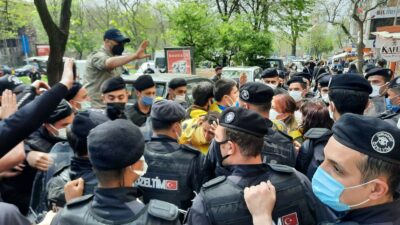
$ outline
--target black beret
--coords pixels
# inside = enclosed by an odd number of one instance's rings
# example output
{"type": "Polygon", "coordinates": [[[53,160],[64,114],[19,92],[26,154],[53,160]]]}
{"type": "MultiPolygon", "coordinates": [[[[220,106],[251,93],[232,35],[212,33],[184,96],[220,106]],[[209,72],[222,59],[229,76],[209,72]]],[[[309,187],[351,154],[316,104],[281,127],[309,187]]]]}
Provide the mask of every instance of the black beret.
{"type": "Polygon", "coordinates": [[[376,75],[382,76],[386,78],[386,79],[390,79],[392,75],[392,71],[389,69],[377,67],[375,68],[373,68],[367,71],[369,72],[366,72],[365,77],[367,80],[368,78],[368,77],[376,75]]]}
{"type": "Polygon", "coordinates": [[[329,89],[341,89],[358,91],[370,93],[372,92],[372,88],[368,81],[363,77],[361,75],[355,74],[348,74],[350,73],[345,74],[333,75],[329,85],[329,89]]]}
{"type": "Polygon", "coordinates": [[[400,88],[400,77],[397,77],[392,80],[390,82],[388,86],[388,88],[400,88]]]}
{"type": "Polygon", "coordinates": [[[178,103],[174,101],[168,100],[163,99],[163,100],[156,101],[152,106],[150,116],[153,120],[154,119],[164,122],[175,122],[183,120],[185,118],[186,112],[184,108],[178,103]]]}
{"type": "Polygon", "coordinates": [[[6,75],[0,78],[0,95],[2,95],[2,92],[6,90],[7,89],[13,91],[16,87],[23,86],[23,84],[18,78],[18,77],[11,75],[6,75]]]}
{"type": "Polygon", "coordinates": [[[274,68],[268,68],[269,69],[265,69],[263,72],[262,70],[261,76],[262,78],[266,78],[277,77],[279,75],[277,70],[274,68]]]}
{"type": "Polygon", "coordinates": [[[300,83],[307,84],[306,79],[306,78],[299,76],[293,76],[292,78],[287,81],[287,85],[290,85],[292,83],[300,83]]]}
{"type": "Polygon", "coordinates": [[[77,137],[86,139],[89,134],[90,130],[91,130],[95,127],[109,120],[109,118],[104,114],[98,111],[89,110],[87,111],[78,112],[75,116],[75,117],[71,126],[71,130],[77,137]]]}
{"type": "Polygon", "coordinates": [[[330,81],[332,76],[328,74],[327,76],[324,76],[318,80],[318,82],[320,85],[320,87],[328,87],[330,81]]]}
{"type": "Polygon", "coordinates": [[[181,78],[175,78],[171,80],[168,85],[169,88],[174,89],[184,86],[187,86],[187,83],[185,79],[181,78]]]}
{"type": "Polygon", "coordinates": [[[400,129],[378,118],[347,113],[342,115],[338,121],[334,123],[334,125],[332,129],[335,140],[349,148],[372,157],[393,163],[400,164],[400,129]]]}
{"type": "Polygon", "coordinates": [[[256,82],[248,82],[241,86],[240,89],[240,94],[239,96],[242,101],[247,102],[251,104],[258,105],[263,105],[267,103],[270,103],[274,95],[274,93],[273,89],[266,85],[262,83],[256,82]]]}
{"type": "Polygon", "coordinates": [[[55,110],[53,112],[46,120],[45,122],[48,123],[52,124],[71,115],[73,112],[72,108],[69,103],[65,100],[63,99],[59,104],[55,110]]]}
{"type": "Polygon", "coordinates": [[[298,72],[294,74],[293,75],[293,76],[297,76],[302,77],[308,80],[309,81],[311,81],[312,77],[310,73],[304,72],[298,72]]]}
{"type": "Polygon", "coordinates": [[[221,116],[220,125],[224,127],[228,128],[242,132],[258,137],[262,137],[268,134],[268,126],[265,119],[260,115],[254,111],[239,107],[229,107],[223,111],[221,116]]]}
{"type": "Polygon", "coordinates": [[[138,91],[142,91],[144,90],[152,87],[156,85],[155,84],[151,76],[152,75],[142,75],[138,77],[134,83],[134,88],[138,91]]]}
{"type": "Polygon", "coordinates": [[[133,164],[139,160],[143,154],[144,150],[144,138],[139,128],[131,122],[125,119],[115,119],[117,120],[108,121],[99,125],[91,130],[88,137],[88,147],[89,159],[95,169],[106,171],[121,169],[133,164]]]}
{"type": "Polygon", "coordinates": [[[103,94],[118,90],[125,89],[126,87],[125,81],[124,81],[122,77],[118,76],[109,79],[105,81],[104,82],[101,87],[101,91],[103,94]]]}
{"type": "Polygon", "coordinates": [[[67,93],[67,95],[63,98],[66,99],[68,101],[74,98],[82,87],[82,85],[78,82],[74,82],[71,88],[67,93]]]}
{"type": "Polygon", "coordinates": [[[289,75],[289,73],[283,70],[278,70],[278,76],[283,79],[287,76],[289,75]]]}

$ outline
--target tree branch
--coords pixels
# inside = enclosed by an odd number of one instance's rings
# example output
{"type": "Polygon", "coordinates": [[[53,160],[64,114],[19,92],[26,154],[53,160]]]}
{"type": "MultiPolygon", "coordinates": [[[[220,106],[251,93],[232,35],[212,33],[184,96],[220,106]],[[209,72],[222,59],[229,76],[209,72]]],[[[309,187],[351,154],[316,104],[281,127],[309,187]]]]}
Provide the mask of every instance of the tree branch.
{"type": "Polygon", "coordinates": [[[40,17],[42,23],[44,28],[45,29],[47,34],[50,34],[55,32],[59,32],[59,28],[57,26],[54,22],[52,18],[48,9],[47,4],[45,0],[34,0],[34,3],[36,7],[40,17]]]}
{"type": "Polygon", "coordinates": [[[71,6],[72,0],[63,0],[62,2],[59,26],[60,31],[65,35],[67,35],[69,32],[70,23],[71,13],[71,6]]]}

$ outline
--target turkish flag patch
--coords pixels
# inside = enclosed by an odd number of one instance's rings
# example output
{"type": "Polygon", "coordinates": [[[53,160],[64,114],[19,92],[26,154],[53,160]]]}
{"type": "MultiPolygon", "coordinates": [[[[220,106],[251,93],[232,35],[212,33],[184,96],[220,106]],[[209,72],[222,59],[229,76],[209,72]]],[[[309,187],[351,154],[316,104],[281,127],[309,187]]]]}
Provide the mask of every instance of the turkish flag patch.
{"type": "Polygon", "coordinates": [[[174,180],[165,180],[165,188],[168,190],[178,190],[178,181],[174,180]]]}
{"type": "Polygon", "coordinates": [[[290,214],[289,214],[281,217],[282,224],[285,225],[299,225],[298,216],[297,218],[297,213],[295,212],[290,214]]]}

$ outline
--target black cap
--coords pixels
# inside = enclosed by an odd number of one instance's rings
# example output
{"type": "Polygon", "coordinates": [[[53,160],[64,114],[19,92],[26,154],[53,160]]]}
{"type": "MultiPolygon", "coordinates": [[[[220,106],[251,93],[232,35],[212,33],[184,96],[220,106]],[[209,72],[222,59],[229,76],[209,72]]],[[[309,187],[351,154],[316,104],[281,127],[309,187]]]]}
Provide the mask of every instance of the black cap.
{"type": "Polygon", "coordinates": [[[109,118],[104,114],[98,111],[88,110],[89,111],[78,112],[75,116],[75,117],[71,126],[71,130],[77,137],[86,139],[89,134],[90,130],[91,130],[95,127],[109,120],[109,118]]]}
{"type": "Polygon", "coordinates": [[[302,77],[306,79],[311,82],[312,76],[310,73],[304,72],[298,72],[292,75],[295,77],[296,76],[302,77]]]}
{"type": "Polygon", "coordinates": [[[274,95],[274,93],[273,89],[266,85],[262,83],[256,82],[248,82],[246,83],[240,87],[240,94],[239,96],[242,101],[247,102],[251,104],[258,105],[263,105],[271,102],[272,99],[274,95]]]}
{"type": "Polygon", "coordinates": [[[174,101],[164,99],[154,102],[151,109],[150,118],[158,120],[164,122],[175,122],[183,120],[185,118],[186,112],[184,108],[178,103],[174,101]]]}
{"type": "Polygon", "coordinates": [[[102,86],[101,87],[101,91],[103,94],[118,90],[125,89],[126,87],[125,81],[124,81],[122,77],[118,76],[109,79],[103,82],[102,86]]]}
{"type": "Polygon", "coordinates": [[[50,116],[51,117],[47,118],[45,122],[48,123],[53,124],[56,122],[69,116],[73,113],[73,111],[70,105],[67,101],[63,99],[59,104],[57,107],[50,116]]]}
{"type": "Polygon", "coordinates": [[[144,90],[155,86],[155,84],[151,76],[152,75],[141,75],[135,80],[134,84],[134,88],[138,91],[142,91],[144,90]]]}
{"type": "Polygon", "coordinates": [[[338,121],[334,123],[334,125],[332,129],[335,140],[349,148],[372,157],[393,163],[400,164],[400,129],[378,118],[347,113],[342,115],[338,121]]]}
{"type": "Polygon", "coordinates": [[[187,83],[185,79],[181,78],[176,78],[172,79],[168,84],[168,87],[172,89],[175,89],[183,86],[187,86],[187,83]]]}
{"type": "Polygon", "coordinates": [[[265,119],[260,115],[254,111],[243,108],[237,107],[229,107],[223,111],[221,116],[220,125],[224,127],[228,128],[242,132],[258,137],[262,137],[268,134],[268,126],[265,119]]]}
{"type": "Polygon", "coordinates": [[[330,81],[332,76],[328,74],[329,75],[324,76],[318,80],[318,82],[320,85],[320,87],[328,87],[330,81]]]}
{"type": "Polygon", "coordinates": [[[373,68],[369,70],[368,71],[365,75],[365,78],[368,79],[368,77],[378,75],[383,77],[388,80],[390,79],[392,75],[392,71],[389,69],[377,67],[375,68],[373,68]]]}
{"type": "Polygon", "coordinates": [[[67,95],[63,98],[68,101],[74,98],[82,87],[82,85],[78,82],[75,81],[72,86],[67,93],[67,95]]]}
{"type": "Polygon", "coordinates": [[[400,77],[397,77],[392,80],[390,82],[388,86],[388,88],[400,88],[400,77]]]}
{"type": "Polygon", "coordinates": [[[11,75],[6,75],[0,78],[0,95],[2,95],[2,92],[6,90],[7,89],[13,91],[14,91],[15,88],[20,86],[22,85],[23,87],[23,83],[18,79],[18,77],[11,75]]]}
{"type": "Polygon", "coordinates": [[[283,79],[287,76],[289,75],[289,73],[283,70],[278,70],[278,76],[283,79]]]}
{"type": "Polygon", "coordinates": [[[120,43],[125,42],[130,42],[130,39],[126,37],[124,37],[118,29],[108,29],[104,34],[103,40],[107,39],[109,40],[113,40],[120,43]]]}
{"type": "Polygon", "coordinates": [[[261,76],[262,78],[266,78],[277,77],[279,75],[277,70],[274,68],[269,68],[265,69],[263,72],[262,70],[261,76]]]}
{"type": "Polygon", "coordinates": [[[94,168],[105,171],[110,170],[116,170],[121,169],[133,164],[139,160],[143,154],[144,150],[144,138],[139,128],[127,119],[117,119],[112,121],[108,121],[99,125],[90,131],[87,141],[88,141],[88,148],[89,158],[94,168]]]}
{"type": "Polygon", "coordinates": [[[293,76],[292,78],[287,81],[287,85],[290,85],[292,83],[298,83],[307,84],[306,79],[306,78],[299,76],[293,76]]]}
{"type": "Polygon", "coordinates": [[[329,89],[341,89],[358,91],[370,93],[372,92],[372,88],[368,81],[363,77],[361,75],[355,74],[342,74],[338,75],[333,75],[329,85],[329,89]]]}

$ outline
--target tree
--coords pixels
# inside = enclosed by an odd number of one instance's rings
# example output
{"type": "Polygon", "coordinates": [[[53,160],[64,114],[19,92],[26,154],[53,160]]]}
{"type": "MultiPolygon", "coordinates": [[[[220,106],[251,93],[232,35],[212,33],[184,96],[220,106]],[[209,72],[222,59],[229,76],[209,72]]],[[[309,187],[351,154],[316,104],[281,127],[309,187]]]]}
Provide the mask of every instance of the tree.
{"type": "Polygon", "coordinates": [[[278,24],[278,28],[285,34],[285,38],[289,41],[292,49],[291,54],[295,56],[296,55],[297,41],[301,36],[303,32],[307,31],[310,25],[309,20],[309,16],[313,6],[314,2],[313,0],[305,0],[301,1],[293,0],[281,0],[280,3],[280,9],[277,15],[279,18],[278,24]]]}
{"type": "Polygon", "coordinates": [[[8,39],[17,37],[19,29],[20,29],[29,24],[29,18],[32,12],[31,8],[31,4],[24,2],[20,1],[0,0],[0,40],[8,39]]]}
{"type": "Polygon", "coordinates": [[[332,36],[334,36],[329,32],[327,32],[326,25],[324,24],[318,24],[320,25],[316,25],[309,31],[307,36],[304,36],[304,46],[311,56],[313,56],[316,58],[321,58],[322,54],[331,52],[333,49],[333,40],[332,36]]]}
{"type": "Polygon", "coordinates": [[[48,8],[45,0],[34,0],[34,3],[39,14],[42,23],[48,36],[49,43],[50,47],[50,53],[47,65],[47,71],[48,81],[50,85],[57,83],[61,78],[62,73],[63,69],[63,57],[65,52],[66,46],[68,40],[70,23],[71,13],[71,4],[72,0],[62,0],[60,14],[59,24],[57,25],[52,18],[48,8]]]}

